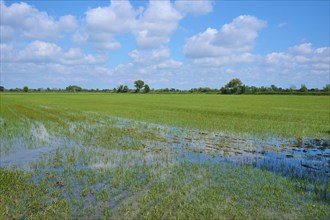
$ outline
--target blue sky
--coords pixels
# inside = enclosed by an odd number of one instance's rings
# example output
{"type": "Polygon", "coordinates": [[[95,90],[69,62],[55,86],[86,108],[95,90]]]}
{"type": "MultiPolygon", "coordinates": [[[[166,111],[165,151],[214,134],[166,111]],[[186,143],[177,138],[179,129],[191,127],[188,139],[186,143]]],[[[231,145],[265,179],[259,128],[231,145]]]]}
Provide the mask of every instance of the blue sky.
{"type": "Polygon", "coordinates": [[[144,80],[152,88],[170,88],[189,89],[195,87],[204,87],[219,88],[233,78],[239,77],[246,85],[267,86],[274,84],[284,88],[306,84],[308,88],[321,88],[329,82],[330,55],[329,40],[329,1],[179,1],[86,1],[1,1],[1,85],[10,88],[27,86],[33,88],[64,88],[69,85],[77,85],[87,88],[113,88],[123,84],[133,87],[133,82],[138,79],[144,80]]]}

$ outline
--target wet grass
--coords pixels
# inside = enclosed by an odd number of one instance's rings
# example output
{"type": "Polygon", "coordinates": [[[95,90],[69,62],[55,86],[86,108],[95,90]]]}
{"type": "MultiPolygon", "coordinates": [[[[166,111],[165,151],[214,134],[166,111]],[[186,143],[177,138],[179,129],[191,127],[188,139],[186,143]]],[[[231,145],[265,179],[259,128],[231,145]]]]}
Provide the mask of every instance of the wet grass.
{"type": "Polygon", "coordinates": [[[254,218],[263,219],[275,218],[280,219],[325,219],[329,217],[329,204],[322,202],[312,193],[307,193],[301,186],[303,182],[288,179],[264,170],[258,170],[250,166],[233,166],[228,164],[220,163],[214,165],[186,163],[162,166],[158,164],[142,165],[127,168],[122,166],[96,170],[86,167],[80,168],[72,166],[64,168],[69,161],[64,160],[61,167],[45,171],[39,167],[32,174],[16,170],[1,169],[1,216],[6,219],[17,218],[42,219],[55,218],[98,218],[102,217],[116,219],[167,219],[171,218],[190,219],[254,218]]]}
{"type": "MultiPolygon", "coordinates": [[[[252,136],[242,132],[249,127],[235,125],[234,131],[224,129],[220,126],[202,130],[203,126],[215,124],[230,119],[235,120],[247,118],[246,123],[256,120],[258,112],[262,122],[275,121],[276,114],[265,114],[266,110],[271,104],[264,101],[268,107],[259,107],[254,113],[250,110],[234,110],[226,115],[227,119],[213,119],[216,115],[225,112],[220,106],[225,104],[233,107],[238,104],[235,96],[230,99],[220,96],[171,95],[159,96],[161,100],[152,95],[93,95],[85,96],[72,94],[48,95],[22,95],[1,95],[1,118],[0,219],[175,219],[330,219],[330,193],[329,176],[326,172],[329,166],[328,150],[329,142],[321,134],[325,122],[319,122],[309,132],[311,136],[303,136],[298,141],[295,135],[290,136],[293,142],[275,142],[275,145],[267,145],[267,139],[253,139],[257,136],[285,136],[278,130],[263,131],[252,136]],[[263,156],[282,149],[291,151],[284,151],[282,161],[297,160],[310,150],[321,154],[322,172],[315,173],[317,178],[311,179],[304,176],[284,175],[285,172],[294,173],[283,164],[283,168],[276,166],[276,170],[262,164],[248,163],[236,159],[246,155],[263,156]],[[9,158],[16,162],[22,161],[21,154],[16,153],[27,151],[31,156],[35,151],[43,153],[15,166],[3,166],[3,161],[9,158]],[[170,103],[167,109],[162,107],[162,101],[170,103]],[[207,113],[201,113],[202,109],[214,109],[207,113]],[[314,137],[313,144],[304,137],[314,137]],[[120,118],[115,116],[138,119],[132,120],[120,118]],[[192,114],[198,115],[196,119],[192,120],[192,114]],[[212,103],[218,99],[222,104],[212,103]],[[184,105],[191,102],[191,107],[184,105]],[[212,111],[218,111],[214,116],[212,111]],[[197,108],[197,101],[201,102],[197,108]],[[175,111],[178,115],[173,117],[175,111]]],[[[300,117],[303,123],[312,118],[327,118],[323,114],[315,116],[314,113],[323,111],[321,106],[318,111],[306,106],[306,112],[314,112],[297,114],[300,104],[296,103],[295,109],[279,120],[278,127],[286,117],[293,121],[300,117]]],[[[324,103],[325,100],[305,100],[305,103],[324,103]]],[[[314,170],[300,166],[302,172],[311,172],[314,170]]],[[[310,160],[315,164],[314,157],[307,155],[310,160]]],[[[246,96],[249,101],[255,98],[246,96]]],[[[275,103],[279,97],[273,97],[275,103]]]]}

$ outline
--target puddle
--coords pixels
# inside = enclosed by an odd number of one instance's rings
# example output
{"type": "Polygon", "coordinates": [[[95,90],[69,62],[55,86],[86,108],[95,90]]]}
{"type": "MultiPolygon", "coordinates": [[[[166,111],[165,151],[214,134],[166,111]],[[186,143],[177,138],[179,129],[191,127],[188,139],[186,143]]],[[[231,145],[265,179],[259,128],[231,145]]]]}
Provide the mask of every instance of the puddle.
{"type": "Polygon", "coordinates": [[[40,147],[42,148],[32,149],[22,149],[18,150],[14,153],[5,156],[1,156],[0,163],[1,167],[6,167],[13,168],[13,167],[25,169],[29,169],[29,163],[32,161],[36,161],[42,157],[44,155],[55,149],[52,147],[40,147]]]}
{"type": "Polygon", "coordinates": [[[238,137],[221,133],[193,131],[182,132],[182,135],[167,136],[168,141],[172,147],[178,150],[180,160],[184,160],[197,163],[204,162],[212,162],[225,161],[233,163],[246,164],[252,164],[257,167],[280,173],[283,175],[301,178],[306,178],[314,180],[323,180],[330,181],[330,144],[329,140],[321,139],[308,139],[300,141],[276,138],[262,139],[257,139],[242,137],[238,137]]]}

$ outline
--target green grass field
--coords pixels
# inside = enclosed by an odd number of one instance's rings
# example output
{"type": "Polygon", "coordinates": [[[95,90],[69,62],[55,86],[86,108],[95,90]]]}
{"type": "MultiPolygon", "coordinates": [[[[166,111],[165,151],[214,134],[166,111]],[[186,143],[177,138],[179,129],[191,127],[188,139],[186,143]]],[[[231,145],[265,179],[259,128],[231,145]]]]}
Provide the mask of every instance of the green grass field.
{"type": "Polygon", "coordinates": [[[329,111],[330,107],[330,101],[329,96],[314,97],[308,96],[234,96],[208,95],[189,95],[171,94],[167,95],[151,94],[146,95],[124,94],[26,94],[18,95],[1,95],[2,110],[2,114],[6,114],[9,109],[17,109],[27,113],[26,117],[29,117],[29,111],[40,111],[40,106],[48,106],[63,111],[90,111],[107,114],[120,117],[175,126],[227,132],[246,133],[254,135],[269,135],[305,138],[303,137],[317,138],[328,137],[330,133],[330,115],[329,111]]]}
{"type": "Polygon", "coordinates": [[[27,94],[1,94],[0,137],[1,149],[0,186],[0,219],[225,219],[330,219],[330,209],[329,158],[330,154],[329,135],[329,97],[293,96],[238,96],[179,94],[135,94],[67,93],[27,94]],[[266,161],[267,156],[275,161],[280,170],[258,165],[255,160],[266,161]],[[293,175],[297,166],[299,172],[316,173],[314,177],[293,175]],[[318,143],[314,146],[304,145],[302,140],[311,140],[318,143]],[[286,144],[281,140],[298,140],[286,144]],[[315,159],[319,165],[315,170],[315,159]],[[251,157],[253,162],[245,161],[251,157]],[[286,167],[288,161],[291,165],[286,167]],[[275,159],[282,156],[281,160],[275,159]]]}

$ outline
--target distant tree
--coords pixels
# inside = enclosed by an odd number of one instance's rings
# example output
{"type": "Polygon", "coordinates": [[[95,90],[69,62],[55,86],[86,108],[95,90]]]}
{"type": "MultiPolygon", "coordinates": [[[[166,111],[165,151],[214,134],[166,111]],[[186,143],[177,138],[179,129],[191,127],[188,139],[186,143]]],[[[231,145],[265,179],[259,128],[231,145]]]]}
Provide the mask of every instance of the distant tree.
{"type": "Polygon", "coordinates": [[[129,89],[127,85],[121,85],[117,88],[116,92],[119,93],[126,93],[130,90],[129,89]]]}
{"type": "Polygon", "coordinates": [[[300,89],[298,90],[301,92],[308,92],[308,89],[306,85],[304,84],[302,84],[300,89]]]}
{"type": "Polygon", "coordinates": [[[324,92],[330,92],[330,84],[326,84],[326,85],[323,89],[324,92]]]}
{"type": "Polygon", "coordinates": [[[23,89],[24,92],[28,92],[29,88],[26,86],[24,86],[23,89]]]}
{"type": "Polygon", "coordinates": [[[125,93],[129,92],[129,89],[127,85],[124,85],[122,92],[125,93]]]}
{"type": "Polygon", "coordinates": [[[289,93],[290,91],[291,93],[295,91],[296,91],[296,86],[295,85],[291,85],[289,89],[289,93]]]}
{"type": "Polygon", "coordinates": [[[4,86],[0,86],[0,92],[3,92],[5,90],[4,86]]]}
{"type": "Polygon", "coordinates": [[[242,90],[243,84],[240,79],[236,78],[233,79],[226,84],[225,86],[220,89],[221,92],[227,94],[235,94],[242,93],[242,90]]]}
{"type": "MultiPolygon", "coordinates": [[[[82,88],[79,86],[73,85],[69,85],[71,86],[66,87],[66,91],[73,92],[78,92],[82,91],[82,88]]],[[[55,90],[57,89],[52,89],[55,90]]]]}
{"type": "Polygon", "coordinates": [[[118,93],[122,93],[124,86],[125,85],[119,85],[116,91],[118,93]]]}
{"type": "Polygon", "coordinates": [[[136,93],[141,92],[139,91],[143,88],[144,84],[144,81],[140,80],[136,80],[134,83],[135,88],[136,86],[136,91],[134,92],[138,92],[136,93]]]}
{"type": "Polygon", "coordinates": [[[150,88],[146,83],[144,86],[144,93],[149,93],[150,92],[150,88]]]}
{"type": "Polygon", "coordinates": [[[271,90],[274,91],[278,91],[278,90],[277,86],[273,85],[271,85],[271,90]]]}

